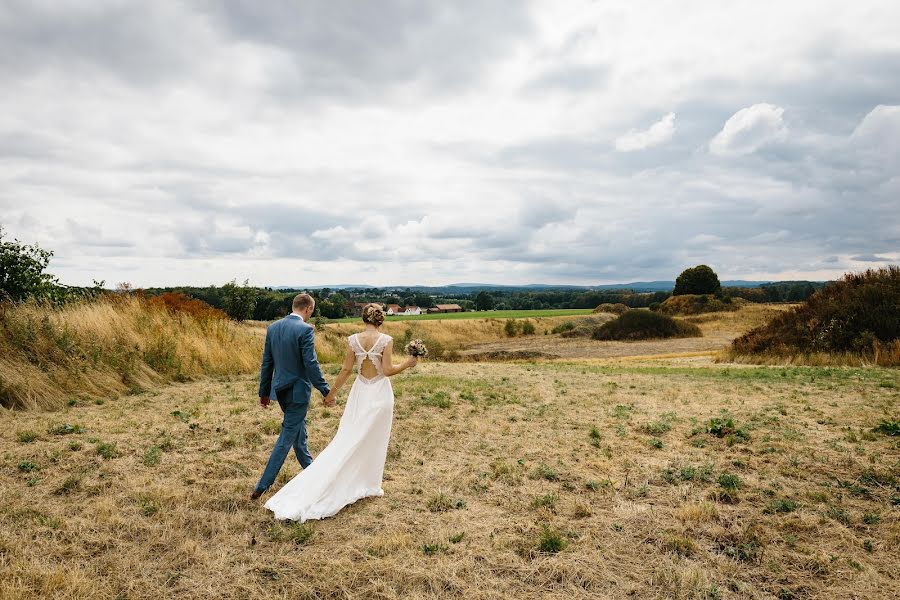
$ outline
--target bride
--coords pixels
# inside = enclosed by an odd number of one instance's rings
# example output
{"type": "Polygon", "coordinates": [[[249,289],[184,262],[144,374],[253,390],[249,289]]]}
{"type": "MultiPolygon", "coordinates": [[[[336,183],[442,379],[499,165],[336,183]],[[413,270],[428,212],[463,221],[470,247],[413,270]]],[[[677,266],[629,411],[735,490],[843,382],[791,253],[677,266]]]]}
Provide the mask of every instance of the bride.
{"type": "Polygon", "coordinates": [[[378,331],[385,318],[381,305],[369,304],[364,308],[362,319],[366,326],[366,330],[348,337],[349,344],[342,368],[325,402],[331,403],[352,372],[355,363],[358,375],[352,386],[336,435],[310,466],[299,473],[266,502],[265,507],[273,511],[276,518],[300,521],[330,517],[345,506],[365,497],[384,495],[381,485],[392,423],[394,396],[389,378],[417,364],[417,357],[411,356],[397,368],[392,363],[392,338],[378,331]]]}

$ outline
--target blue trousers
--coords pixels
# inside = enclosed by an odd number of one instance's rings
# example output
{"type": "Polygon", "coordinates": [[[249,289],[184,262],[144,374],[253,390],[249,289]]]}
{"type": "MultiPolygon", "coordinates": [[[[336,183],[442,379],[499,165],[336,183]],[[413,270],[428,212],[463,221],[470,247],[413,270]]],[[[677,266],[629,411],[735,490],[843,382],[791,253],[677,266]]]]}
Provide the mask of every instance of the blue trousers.
{"type": "Polygon", "coordinates": [[[288,388],[277,392],[277,400],[284,414],[281,430],[261,478],[256,487],[256,491],[261,493],[268,489],[274,482],[280,470],[287,455],[292,446],[301,467],[305,469],[314,461],[308,450],[307,445],[306,417],[309,406],[308,396],[305,400],[294,397],[294,388],[288,388]]]}

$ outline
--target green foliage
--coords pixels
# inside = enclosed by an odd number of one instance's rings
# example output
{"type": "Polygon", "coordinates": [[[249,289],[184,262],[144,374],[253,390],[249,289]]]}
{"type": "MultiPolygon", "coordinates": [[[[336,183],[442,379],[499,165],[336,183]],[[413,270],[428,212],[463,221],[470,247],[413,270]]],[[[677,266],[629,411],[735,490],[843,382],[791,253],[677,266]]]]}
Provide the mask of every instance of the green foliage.
{"type": "Polygon", "coordinates": [[[522,335],[535,335],[535,326],[533,322],[529,320],[524,320],[521,325],[521,331],[522,335]]]}
{"type": "Polygon", "coordinates": [[[727,490],[735,490],[739,488],[742,484],[739,477],[737,475],[729,473],[721,473],[718,478],[718,484],[723,488],[727,490]]]}
{"type": "Polygon", "coordinates": [[[25,473],[29,473],[39,471],[40,467],[34,462],[25,460],[18,463],[17,467],[20,472],[25,473]]]}
{"type": "Polygon", "coordinates": [[[28,443],[32,442],[38,438],[38,434],[36,432],[28,430],[18,431],[16,435],[17,441],[21,443],[28,443]]]}
{"type": "Polygon", "coordinates": [[[482,311],[494,309],[495,304],[494,296],[486,291],[481,291],[476,296],[474,301],[476,310],[482,311]]]}
{"type": "Polygon", "coordinates": [[[769,502],[764,511],[767,514],[780,513],[790,513],[795,511],[800,507],[799,503],[791,499],[777,499],[769,502]]]}
{"type": "Polygon", "coordinates": [[[562,534],[557,531],[545,526],[538,539],[537,548],[539,552],[549,554],[555,554],[561,551],[566,547],[567,543],[562,534]]]}
{"type": "Polygon", "coordinates": [[[106,460],[112,459],[117,457],[120,455],[117,449],[117,444],[114,442],[98,442],[96,446],[96,451],[99,456],[106,460]]]}
{"type": "Polygon", "coordinates": [[[514,320],[510,319],[505,322],[504,329],[505,334],[509,337],[516,337],[518,330],[518,323],[514,320]]]}
{"type": "Polygon", "coordinates": [[[224,285],[222,289],[223,297],[223,307],[226,313],[234,320],[241,321],[252,318],[256,304],[258,292],[257,289],[249,286],[249,281],[245,280],[243,286],[238,286],[235,280],[224,285]]]}
{"type": "Polygon", "coordinates": [[[145,454],[143,460],[143,464],[147,466],[155,466],[160,463],[161,455],[161,450],[158,446],[153,446],[148,449],[145,454]]]}
{"type": "Polygon", "coordinates": [[[614,320],[603,324],[594,331],[593,339],[602,340],[635,340],[659,338],[684,337],[698,337],[702,335],[701,331],[696,325],[672,318],[668,316],[645,310],[633,310],[622,314],[614,320]]]}
{"type": "Polygon", "coordinates": [[[48,433],[55,435],[60,435],[79,434],[84,432],[85,428],[78,424],[64,423],[56,426],[52,426],[48,429],[48,433]]]}
{"type": "Polygon", "coordinates": [[[55,277],[45,272],[53,253],[38,246],[23,244],[19,240],[5,241],[3,229],[0,225],[0,300],[21,301],[28,299],[41,299],[51,297],[59,282],[55,277]]]}
{"type": "Polygon", "coordinates": [[[706,265],[697,265],[699,266],[687,269],[680,274],[676,280],[673,296],[688,294],[715,294],[720,292],[721,286],[718,277],[714,271],[706,265]]]}
{"type": "Polygon", "coordinates": [[[564,322],[559,325],[555,326],[551,331],[552,334],[558,334],[575,329],[576,324],[573,320],[569,320],[564,322]]]}
{"type": "Polygon", "coordinates": [[[873,431],[889,436],[896,436],[900,435],[900,420],[894,419],[889,420],[882,420],[877,426],[873,428],[873,431]]]}

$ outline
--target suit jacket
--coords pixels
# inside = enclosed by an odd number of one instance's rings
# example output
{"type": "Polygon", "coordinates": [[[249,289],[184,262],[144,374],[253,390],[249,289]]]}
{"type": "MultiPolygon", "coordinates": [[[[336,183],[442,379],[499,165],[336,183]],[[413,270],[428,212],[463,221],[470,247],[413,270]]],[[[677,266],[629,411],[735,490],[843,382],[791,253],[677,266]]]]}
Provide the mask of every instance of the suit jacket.
{"type": "Polygon", "coordinates": [[[293,399],[298,402],[309,401],[312,387],[316,388],[326,397],[330,389],[320,369],[314,346],[314,328],[295,315],[288,316],[270,325],[267,329],[262,360],[259,393],[259,397],[272,397],[280,391],[294,386],[293,399]],[[274,387],[275,394],[271,393],[274,387]]]}

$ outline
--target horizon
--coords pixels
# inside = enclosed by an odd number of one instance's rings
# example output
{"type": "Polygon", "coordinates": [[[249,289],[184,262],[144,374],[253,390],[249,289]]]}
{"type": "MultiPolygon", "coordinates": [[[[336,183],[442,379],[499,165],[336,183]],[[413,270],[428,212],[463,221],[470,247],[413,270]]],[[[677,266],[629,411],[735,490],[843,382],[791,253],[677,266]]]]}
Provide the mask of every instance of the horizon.
{"type": "Polygon", "coordinates": [[[8,235],[56,252],[48,269],[67,285],[128,282],[137,287],[297,281],[362,281],[381,288],[400,278],[435,288],[456,281],[586,286],[673,279],[686,267],[709,263],[725,280],[834,280],[846,273],[900,263],[896,200],[900,193],[900,48],[894,24],[900,21],[900,4],[886,0],[667,4],[639,0],[620,7],[586,1],[451,4],[425,1],[412,10],[403,2],[339,3],[185,3],[165,1],[137,4],[95,2],[0,4],[0,84],[0,222],[8,235]]]}

